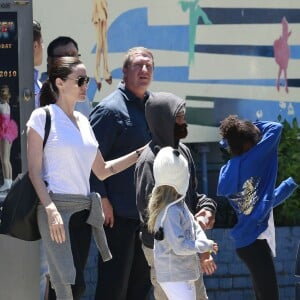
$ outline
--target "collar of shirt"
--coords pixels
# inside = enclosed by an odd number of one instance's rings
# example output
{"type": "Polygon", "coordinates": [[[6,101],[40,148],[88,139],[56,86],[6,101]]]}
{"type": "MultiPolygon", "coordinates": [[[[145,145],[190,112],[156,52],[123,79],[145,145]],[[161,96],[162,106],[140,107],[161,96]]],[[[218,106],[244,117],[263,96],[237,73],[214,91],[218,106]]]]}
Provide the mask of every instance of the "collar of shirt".
{"type": "MultiPolygon", "coordinates": [[[[120,82],[118,88],[122,93],[127,101],[138,101],[136,102],[141,103],[141,99],[135,96],[131,91],[126,88],[124,82],[120,82]]],[[[142,104],[143,102],[143,106],[144,105],[146,101],[149,97],[149,91],[146,91],[142,104]]]]}

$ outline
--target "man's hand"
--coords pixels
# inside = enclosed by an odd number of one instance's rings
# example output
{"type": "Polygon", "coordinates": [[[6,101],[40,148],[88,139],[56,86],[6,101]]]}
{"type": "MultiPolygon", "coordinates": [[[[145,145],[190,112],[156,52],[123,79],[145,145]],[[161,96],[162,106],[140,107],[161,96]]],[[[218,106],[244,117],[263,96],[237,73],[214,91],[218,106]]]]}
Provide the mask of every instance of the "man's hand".
{"type": "Polygon", "coordinates": [[[108,198],[101,198],[103,210],[104,215],[105,219],[104,221],[104,225],[109,226],[112,228],[114,224],[114,221],[113,208],[108,198]]]}
{"type": "Polygon", "coordinates": [[[206,274],[207,275],[211,275],[216,271],[217,267],[212,256],[211,256],[209,252],[205,252],[200,254],[200,260],[202,272],[206,274]]]}
{"type": "Polygon", "coordinates": [[[199,224],[203,230],[212,229],[214,225],[215,221],[215,213],[209,210],[207,210],[204,208],[203,207],[195,216],[196,220],[199,224]]]}

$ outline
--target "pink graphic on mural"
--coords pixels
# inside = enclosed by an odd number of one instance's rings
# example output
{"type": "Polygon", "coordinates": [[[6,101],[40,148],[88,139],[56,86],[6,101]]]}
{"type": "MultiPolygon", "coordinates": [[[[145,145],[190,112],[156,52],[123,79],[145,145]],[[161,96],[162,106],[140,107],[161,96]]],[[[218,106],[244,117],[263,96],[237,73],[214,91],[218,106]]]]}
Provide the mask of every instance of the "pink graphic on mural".
{"type": "Polygon", "coordinates": [[[288,87],[287,72],[288,64],[290,56],[290,50],[288,44],[288,39],[291,34],[291,31],[288,31],[288,23],[285,17],[283,17],[281,22],[282,26],[282,34],[279,38],[275,40],[273,46],[274,50],[274,54],[275,60],[279,67],[278,75],[276,85],[278,92],[280,89],[280,79],[282,72],[283,72],[285,84],[285,90],[288,94],[288,87]]]}

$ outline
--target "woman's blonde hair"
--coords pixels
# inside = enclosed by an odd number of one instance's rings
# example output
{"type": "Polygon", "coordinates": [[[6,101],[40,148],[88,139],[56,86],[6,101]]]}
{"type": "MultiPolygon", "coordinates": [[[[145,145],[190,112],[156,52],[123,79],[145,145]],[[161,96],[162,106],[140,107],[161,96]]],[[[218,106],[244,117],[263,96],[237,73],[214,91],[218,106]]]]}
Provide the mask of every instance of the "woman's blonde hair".
{"type": "Polygon", "coordinates": [[[155,229],[154,228],[157,217],[162,210],[169,204],[173,202],[181,196],[176,192],[176,191],[174,187],[167,185],[163,185],[154,188],[151,195],[148,197],[150,197],[147,210],[148,216],[148,220],[147,225],[149,232],[154,233],[155,229]]]}

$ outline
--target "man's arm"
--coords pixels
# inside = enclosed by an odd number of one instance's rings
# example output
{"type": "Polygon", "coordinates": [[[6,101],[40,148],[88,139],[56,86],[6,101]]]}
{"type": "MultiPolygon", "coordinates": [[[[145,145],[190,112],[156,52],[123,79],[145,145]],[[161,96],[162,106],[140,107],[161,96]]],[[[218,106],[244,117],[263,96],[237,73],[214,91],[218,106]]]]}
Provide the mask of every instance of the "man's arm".
{"type": "Polygon", "coordinates": [[[213,228],[215,221],[215,216],[217,208],[217,203],[212,198],[208,198],[205,194],[198,194],[198,198],[197,211],[195,217],[200,226],[205,230],[213,228]]]}

